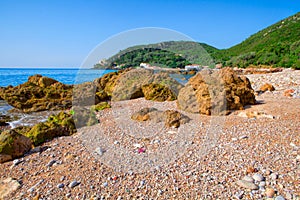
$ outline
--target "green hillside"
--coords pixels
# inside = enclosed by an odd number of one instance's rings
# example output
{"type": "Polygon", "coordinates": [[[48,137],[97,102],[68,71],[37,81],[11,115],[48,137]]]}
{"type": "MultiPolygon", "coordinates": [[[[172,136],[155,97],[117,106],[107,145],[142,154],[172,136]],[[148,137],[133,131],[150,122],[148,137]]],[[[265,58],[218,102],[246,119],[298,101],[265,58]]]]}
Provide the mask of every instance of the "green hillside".
{"type": "Polygon", "coordinates": [[[203,65],[204,66],[213,66],[217,63],[221,63],[225,66],[236,67],[240,67],[244,68],[250,65],[266,65],[276,67],[292,67],[300,70],[300,13],[298,13],[266,28],[251,36],[243,42],[228,49],[219,50],[218,49],[203,43],[188,41],[172,41],[146,45],[141,45],[128,48],[109,58],[104,62],[100,64],[96,64],[94,68],[105,68],[120,65],[124,67],[137,66],[142,62],[153,64],[164,67],[177,67],[181,68],[190,63],[203,65]]]}
{"type": "Polygon", "coordinates": [[[266,28],[251,36],[247,39],[241,43],[228,49],[221,51],[217,58],[217,59],[221,60],[230,66],[246,67],[251,64],[256,65],[271,65],[277,67],[289,67],[300,68],[300,61],[299,63],[300,55],[300,13],[299,13],[280,21],[277,23],[266,28]]]}
{"type": "Polygon", "coordinates": [[[210,54],[214,54],[218,49],[208,45],[190,41],[170,41],[168,42],[163,42],[154,44],[134,46],[121,51],[115,55],[109,58],[103,62],[94,66],[96,68],[108,68],[114,66],[122,66],[122,68],[139,66],[141,62],[147,63],[158,66],[172,68],[184,68],[185,65],[190,64],[198,64],[210,66],[214,66],[214,62],[210,54]]]}

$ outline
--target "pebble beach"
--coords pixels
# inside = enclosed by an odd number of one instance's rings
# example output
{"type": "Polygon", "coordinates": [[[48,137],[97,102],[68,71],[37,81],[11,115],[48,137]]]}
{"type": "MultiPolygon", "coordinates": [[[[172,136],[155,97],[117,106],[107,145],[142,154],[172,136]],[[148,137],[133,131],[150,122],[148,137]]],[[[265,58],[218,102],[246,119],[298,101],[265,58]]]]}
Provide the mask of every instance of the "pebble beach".
{"type": "Polygon", "coordinates": [[[136,122],[130,119],[132,113],[144,107],[154,107],[160,110],[172,109],[177,110],[176,102],[151,102],[141,98],[133,100],[117,102],[112,102],[112,108],[101,111],[97,116],[100,123],[91,127],[80,128],[77,133],[71,136],[57,138],[31,150],[28,154],[21,158],[1,164],[0,173],[0,191],[4,192],[10,190],[3,199],[178,199],[262,199],[289,200],[300,199],[300,71],[287,69],[280,72],[265,74],[254,74],[246,75],[249,79],[254,90],[259,91],[260,87],[266,83],[271,83],[276,91],[257,92],[256,96],[257,104],[245,107],[245,110],[232,111],[229,115],[219,118],[182,112],[192,120],[176,128],[164,128],[161,124],[156,124],[136,122]],[[248,117],[247,113],[252,113],[252,117],[248,117]]]}

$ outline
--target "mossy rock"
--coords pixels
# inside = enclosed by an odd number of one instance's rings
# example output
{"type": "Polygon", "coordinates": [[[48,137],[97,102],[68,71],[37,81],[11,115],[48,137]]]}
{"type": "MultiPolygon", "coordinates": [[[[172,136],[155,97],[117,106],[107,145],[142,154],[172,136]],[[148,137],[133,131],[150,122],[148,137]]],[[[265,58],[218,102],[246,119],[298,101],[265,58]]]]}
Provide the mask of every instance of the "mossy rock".
{"type": "Polygon", "coordinates": [[[96,117],[95,112],[90,109],[88,109],[84,107],[73,107],[72,110],[74,122],[76,126],[76,128],[79,128],[87,126],[92,126],[99,123],[96,117]]]}
{"type": "Polygon", "coordinates": [[[101,102],[96,105],[93,105],[91,108],[92,111],[99,111],[109,108],[111,108],[111,105],[107,102],[101,102]]]}
{"type": "Polygon", "coordinates": [[[39,145],[43,143],[48,140],[50,140],[56,137],[63,136],[67,136],[71,135],[76,132],[75,124],[71,114],[62,111],[59,114],[55,115],[51,115],[46,122],[41,122],[32,127],[29,131],[25,133],[25,137],[26,136],[31,139],[34,145],[39,145]]]}
{"type": "Polygon", "coordinates": [[[2,163],[13,159],[19,157],[23,155],[31,149],[32,145],[32,144],[31,140],[23,135],[20,134],[14,130],[5,130],[7,131],[3,131],[0,135],[0,163],[2,163]]]}
{"type": "Polygon", "coordinates": [[[149,84],[142,86],[142,91],[146,100],[161,101],[159,102],[168,101],[172,101],[177,99],[176,95],[167,87],[163,85],[159,84],[158,84],[153,83],[149,84]]]}

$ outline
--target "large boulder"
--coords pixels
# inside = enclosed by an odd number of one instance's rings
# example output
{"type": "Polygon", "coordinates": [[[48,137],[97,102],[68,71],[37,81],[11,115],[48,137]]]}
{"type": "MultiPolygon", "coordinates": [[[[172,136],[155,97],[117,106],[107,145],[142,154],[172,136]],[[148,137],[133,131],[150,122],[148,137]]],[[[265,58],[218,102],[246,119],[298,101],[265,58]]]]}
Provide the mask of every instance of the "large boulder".
{"type": "Polygon", "coordinates": [[[76,129],[74,121],[72,115],[63,111],[62,111],[56,115],[51,115],[46,122],[41,122],[32,127],[28,132],[24,133],[25,136],[31,139],[32,143],[35,145],[39,145],[48,140],[50,140],[56,137],[61,136],[67,136],[71,135],[76,132],[76,129]]]}
{"type": "Polygon", "coordinates": [[[161,101],[169,101],[176,100],[178,95],[179,91],[183,86],[171,77],[168,73],[160,72],[154,72],[153,70],[139,69],[133,69],[126,72],[121,75],[115,85],[112,95],[112,100],[117,101],[133,99],[137,98],[144,97],[148,100],[161,101]]]}
{"type": "Polygon", "coordinates": [[[198,73],[193,77],[189,81],[184,88],[180,90],[177,103],[179,108],[188,112],[197,113],[208,115],[222,115],[227,114],[229,110],[241,110],[245,105],[252,104],[256,103],[254,92],[252,88],[249,80],[244,76],[239,76],[230,68],[224,68],[220,70],[204,70],[198,73]]]}
{"type": "Polygon", "coordinates": [[[32,146],[32,144],[31,140],[23,135],[20,134],[14,130],[5,130],[7,131],[3,131],[0,135],[0,163],[2,163],[13,159],[22,156],[22,155],[30,150],[32,146]]]}
{"type": "Polygon", "coordinates": [[[47,110],[58,110],[70,108],[72,105],[72,92],[73,86],[63,84],[53,79],[39,75],[29,76],[27,83],[22,84],[15,87],[9,86],[5,88],[0,88],[0,95],[6,102],[12,106],[25,112],[31,112],[47,110]]]}

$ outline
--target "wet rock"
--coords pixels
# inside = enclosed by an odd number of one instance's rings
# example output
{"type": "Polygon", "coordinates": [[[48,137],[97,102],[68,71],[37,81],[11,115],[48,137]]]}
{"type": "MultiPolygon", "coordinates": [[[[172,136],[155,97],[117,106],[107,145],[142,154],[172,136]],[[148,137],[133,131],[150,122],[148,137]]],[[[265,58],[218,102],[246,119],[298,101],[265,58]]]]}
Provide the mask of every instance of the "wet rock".
{"type": "Polygon", "coordinates": [[[0,135],[0,163],[2,163],[13,159],[19,157],[23,155],[30,150],[32,146],[32,142],[29,138],[22,135],[13,130],[5,130],[7,131],[3,131],[0,135]]]}
{"type": "Polygon", "coordinates": [[[250,182],[243,180],[239,180],[235,183],[241,187],[248,189],[254,190],[258,190],[259,188],[257,185],[251,182],[250,182]]]}
{"type": "Polygon", "coordinates": [[[180,90],[177,103],[179,108],[185,111],[195,113],[199,113],[209,115],[221,115],[228,114],[228,110],[241,110],[246,105],[251,105],[256,103],[254,92],[249,81],[246,77],[242,76],[238,76],[231,68],[224,68],[220,70],[204,70],[198,73],[193,77],[192,77],[184,88],[180,90]]]}
{"type": "Polygon", "coordinates": [[[60,184],[59,185],[58,183],[57,188],[63,188],[64,186],[64,184],[62,183],[60,184]]]}
{"type": "Polygon", "coordinates": [[[9,178],[4,179],[0,179],[0,199],[7,199],[5,198],[14,192],[21,187],[21,185],[18,181],[14,179],[9,177],[9,178]]]}

